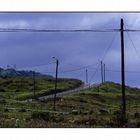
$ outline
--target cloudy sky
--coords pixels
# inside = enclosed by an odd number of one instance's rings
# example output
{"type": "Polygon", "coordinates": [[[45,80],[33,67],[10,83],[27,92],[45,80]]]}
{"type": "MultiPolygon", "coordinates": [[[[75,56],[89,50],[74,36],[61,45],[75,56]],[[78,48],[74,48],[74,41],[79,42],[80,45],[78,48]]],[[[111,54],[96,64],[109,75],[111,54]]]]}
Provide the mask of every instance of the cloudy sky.
{"type": "MultiPolygon", "coordinates": [[[[22,69],[35,70],[40,72],[54,75],[55,69],[55,63],[48,65],[47,64],[55,61],[51,58],[54,56],[59,59],[60,63],[59,68],[59,77],[66,77],[79,78],[85,81],[85,66],[87,66],[88,72],[88,76],[89,82],[101,82],[100,73],[100,66],[99,66],[101,59],[106,65],[106,80],[110,81],[119,82],[121,81],[120,66],[120,33],[116,32],[107,32],[103,33],[99,32],[90,32],[62,33],[64,32],[59,33],[21,32],[0,32],[0,67],[5,68],[9,65],[12,67],[15,63],[18,69],[22,69]],[[47,65],[37,66],[35,65],[45,64],[47,65]],[[97,72],[95,75],[95,70],[97,72]]],[[[18,28],[51,29],[120,29],[120,19],[123,18],[125,28],[134,29],[140,29],[140,13],[0,13],[0,28],[18,28]]],[[[134,33],[129,32],[124,34],[125,40],[125,52],[126,84],[132,86],[140,87],[140,44],[140,33],[132,32],[134,33]]]]}

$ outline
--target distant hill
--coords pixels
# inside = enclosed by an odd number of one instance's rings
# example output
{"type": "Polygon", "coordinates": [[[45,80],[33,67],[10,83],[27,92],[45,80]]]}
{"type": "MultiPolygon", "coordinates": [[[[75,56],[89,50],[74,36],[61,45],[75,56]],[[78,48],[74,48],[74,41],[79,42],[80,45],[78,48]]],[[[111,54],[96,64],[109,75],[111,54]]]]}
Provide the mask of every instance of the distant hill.
{"type": "MultiPolygon", "coordinates": [[[[100,89],[101,92],[106,93],[108,92],[113,93],[122,93],[121,87],[122,89],[121,84],[112,82],[110,81],[108,81],[104,83],[99,85],[100,89]]],[[[125,87],[126,93],[129,93],[132,94],[130,93],[134,94],[132,93],[138,94],[136,93],[140,94],[140,89],[135,87],[131,87],[126,85],[125,87]]],[[[96,88],[94,88],[94,91],[98,91],[98,89],[96,88]]]]}
{"type": "Polygon", "coordinates": [[[42,74],[38,72],[32,71],[20,70],[21,71],[17,70],[13,69],[15,68],[10,68],[6,69],[0,68],[0,77],[7,77],[20,76],[32,76],[33,74],[33,72],[35,72],[35,75],[38,76],[43,76],[52,77],[54,76],[42,74]]]}

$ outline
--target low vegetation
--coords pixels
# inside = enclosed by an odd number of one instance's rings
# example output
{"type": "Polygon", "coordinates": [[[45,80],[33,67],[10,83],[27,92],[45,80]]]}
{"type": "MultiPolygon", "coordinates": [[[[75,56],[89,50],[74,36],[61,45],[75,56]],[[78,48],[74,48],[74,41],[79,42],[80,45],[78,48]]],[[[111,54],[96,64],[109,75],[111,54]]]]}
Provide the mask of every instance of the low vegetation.
{"type": "MultiPolygon", "coordinates": [[[[10,127],[14,128],[18,127],[23,128],[37,128],[41,127],[50,128],[79,128],[101,128],[136,127],[140,127],[140,89],[127,87],[126,88],[127,119],[125,125],[122,125],[120,117],[121,111],[120,113],[121,105],[121,86],[118,84],[110,82],[105,82],[107,83],[102,84],[97,87],[82,91],[75,94],[71,94],[61,97],[57,97],[56,102],[56,111],[53,111],[53,100],[52,98],[41,101],[37,100],[33,100],[32,102],[18,100],[14,97],[11,97],[6,100],[8,93],[7,92],[3,99],[1,97],[0,106],[1,106],[0,111],[1,111],[0,116],[0,127],[10,127]]],[[[73,87],[69,86],[67,87],[66,85],[73,83],[73,79],[60,79],[58,88],[64,89],[64,86],[68,89],[73,87]],[[63,82],[62,87],[60,83],[60,82],[63,82]]],[[[77,86],[80,81],[76,80],[77,86]]],[[[25,87],[23,89],[25,93],[26,93],[25,87]]]]}
{"type": "MultiPolygon", "coordinates": [[[[49,77],[37,76],[35,79],[35,87],[34,85],[33,77],[31,76],[18,76],[14,77],[0,78],[0,97],[3,99],[12,99],[21,100],[31,98],[33,98],[34,88],[35,88],[35,96],[38,97],[43,95],[54,94],[54,90],[55,78],[49,77]]],[[[67,90],[78,87],[83,83],[79,80],[75,79],[67,79],[59,78],[58,81],[58,85],[57,92],[59,92],[67,90]]]]}

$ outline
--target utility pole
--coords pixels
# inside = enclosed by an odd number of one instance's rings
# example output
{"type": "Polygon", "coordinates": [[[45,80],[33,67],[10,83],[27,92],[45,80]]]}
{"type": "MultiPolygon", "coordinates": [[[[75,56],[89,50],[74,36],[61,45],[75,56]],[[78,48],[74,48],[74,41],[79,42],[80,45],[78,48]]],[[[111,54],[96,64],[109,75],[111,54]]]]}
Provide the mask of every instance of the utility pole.
{"type": "Polygon", "coordinates": [[[53,109],[55,112],[56,108],[56,98],[57,90],[57,86],[58,74],[58,70],[59,60],[54,57],[52,58],[56,59],[56,71],[55,84],[55,89],[54,93],[55,91],[54,98],[54,104],[53,109]]]}
{"type": "Polygon", "coordinates": [[[104,67],[104,82],[106,81],[105,77],[106,79],[106,75],[105,71],[106,73],[105,68],[105,64],[103,65],[104,67]]]}
{"type": "Polygon", "coordinates": [[[35,71],[33,71],[33,90],[34,100],[35,98],[35,89],[36,91],[35,86],[36,86],[35,83],[35,71]]]}
{"type": "Polygon", "coordinates": [[[88,85],[88,70],[86,68],[86,82],[88,85]]]}
{"type": "Polygon", "coordinates": [[[123,19],[121,19],[121,31],[120,29],[121,33],[121,70],[122,84],[122,115],[124,116],[122,116],[125,120],[126,116],[126,105],[125,90],[125,71],[124,56],[124,39],[123,28],[124,22],[123,24],[123,19]]]}
{"type": "Polygon", "coordinates": [[[101,83],[103,83],[103,65],[101,60],[101,83]]]}

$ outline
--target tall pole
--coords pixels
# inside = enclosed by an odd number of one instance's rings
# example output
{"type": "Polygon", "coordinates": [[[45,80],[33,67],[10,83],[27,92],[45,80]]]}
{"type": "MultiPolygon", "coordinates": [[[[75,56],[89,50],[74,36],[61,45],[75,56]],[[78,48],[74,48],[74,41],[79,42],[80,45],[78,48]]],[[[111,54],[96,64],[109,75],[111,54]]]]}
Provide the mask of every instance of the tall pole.
{"type": "Polygon", "coordinates": [[[103,65],[101,60],[101,83],[103,83],[103,65]]]}
{"type": "Polygon", "coordinates": [[[88,85],[88,70],[86,68],[86,82],[88,85]]]}
{"type": "Polygon", "coordinates": [[[126,116],[126,106],[125,91],[125,71],[124,56],[124,39],[123,28],[124,22],[123,24],[123,19],[121,19],[121,70],[122,84],[122,114],[125,120],[126,116]]]}
{"type": "Polygon", "coordinates": [[[56,109],[56,98],[57,90],[57,86],[58,74],[58,66],[59,62],[57,58],[56,60],[56,71],[55,84],[55,89],[54,93],[55,91],[54,98],[54,107],[53,108],[55,112],[56,109]]]}
{"type": "Polygon", "coordinates": [[[105,64],[103,65],[104,67],[104,82],[106,81],[105,77],[106,79],[106,75],[105,71],[106,73],[105,68],[105,64]]]}

